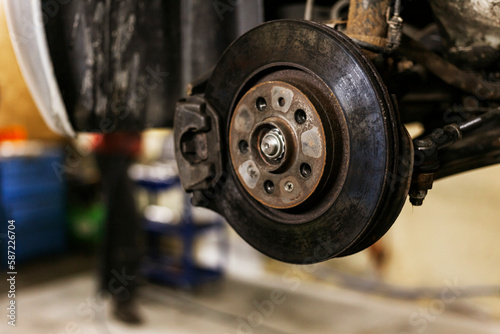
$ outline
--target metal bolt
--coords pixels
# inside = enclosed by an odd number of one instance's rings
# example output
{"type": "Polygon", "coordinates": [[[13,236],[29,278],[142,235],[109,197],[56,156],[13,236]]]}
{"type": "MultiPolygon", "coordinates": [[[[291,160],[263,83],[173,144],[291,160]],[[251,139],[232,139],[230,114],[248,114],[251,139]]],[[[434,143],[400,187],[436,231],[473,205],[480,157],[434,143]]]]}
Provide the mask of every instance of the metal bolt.
{"type": "Polygon", "coordinates": [[[279,159],[283,156],[285,148],[285,144],[284,139],[281,133],[278,129],[273,129],[266,134],[263,138],[260,145],[262,153],[269,159],[275,159],[275,160],[279,159]]]}
{"type": "Polygon", "coordinates": [[[292,182],[287,182],[285,185],[285,191],[290,192],[292,192],[294,190],[294,186],[292,182]]]}
{"type": "Polygon", "coordinates": [[[409,197],[410,195],[410,201],[413,206],[422,206],[424,200],[426,196],[428,191],[426,190],[416,190],[418,191],[410,192],[409,197]]]}

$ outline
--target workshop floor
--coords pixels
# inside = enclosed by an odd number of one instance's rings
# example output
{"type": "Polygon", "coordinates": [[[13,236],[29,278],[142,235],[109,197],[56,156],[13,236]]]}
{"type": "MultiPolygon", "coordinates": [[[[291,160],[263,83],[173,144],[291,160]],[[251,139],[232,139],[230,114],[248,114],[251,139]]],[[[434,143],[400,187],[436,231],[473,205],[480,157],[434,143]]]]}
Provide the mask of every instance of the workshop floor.
{"type": "MultiPolygon", "coordinates": [[[[110,318],[109,309],[96,293],[92,273],[84,273],[24,288],[18,297],[18,319],[17,328],[9,327],[4,320],[0,324],[0,333],[21,333],[25,334],[100,333],[114,334],[131,333],[202,333],[206,334],[253,333],[364,333],[368,334],[447,333],[461,334],[470,333],[500,333],[500,324],[466,316],[447,309],[430,310],[415,303],[392,300],[313,282],[275,276],[267,277],[258,281],[247,281],[237,278],[228,278],[223,282],[188,292],[150,285],[144,286],[141,291],[140,306],[147,321],[142,327],[128,327],[110,318]]],[[[3,296],[0,300],[0,305],[6,305],[6,300],[3,296]]]]}

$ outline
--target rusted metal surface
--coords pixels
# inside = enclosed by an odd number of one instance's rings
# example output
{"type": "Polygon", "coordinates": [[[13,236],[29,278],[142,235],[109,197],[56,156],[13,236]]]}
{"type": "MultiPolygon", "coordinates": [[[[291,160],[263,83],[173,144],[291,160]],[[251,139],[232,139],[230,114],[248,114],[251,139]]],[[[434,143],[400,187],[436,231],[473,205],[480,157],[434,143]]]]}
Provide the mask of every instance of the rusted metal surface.
{"type": "Polygon", "coordinates": [[[405,36],[399,51],[405,56],[414,61],[426,67],[431,72],[447,83],[464,91],[481,97],[485,99],[500,99],[500,82],[489,82],[482,78],[480,74],[463,70],[448,62],[438,55],[428,50],[419,43],[405,36]]]}
{"type": "Polygon", "coordinates": [[[387,44],[387,38],[388,31],[387,16],[390,3],[390,0],[351,0],[348,15],[347,27],[345,32],[349,37],[374,45],[381,47],[385,47],[387,44]]]}
{"type": "Polygon", "coordinates": [[[445,1],[437,0],[431,0],[430,3],[438,23],[442,31],[447,52],[448,59],[457,65],[477,69],[484,69],[494,67],[498,68],[498,60],[500,56],[499,48],[500,46],[500,1],[496,0],[449,0],[445,1]]]}
{"type": "Polygon", "coordinates": [[[326,140],[323,125],[315,107],[303,92],[288,83],[277,81],[267,81],[252,88],[245,94],[236,107],[230,124],[229,140],[231,159],[239,180],[252,197],[264,205],[279,209],[286,209],[294,207],[306,201],[316,189],[322,177],[326,162],[326,140]]]}
{"type": "Polygon", "coordinates": [[[464,47],[487,45],[493,48],[498,48],[500,45],[500,0],[430,0],[433,11],[444,32],[449,46],[464,47]]]}

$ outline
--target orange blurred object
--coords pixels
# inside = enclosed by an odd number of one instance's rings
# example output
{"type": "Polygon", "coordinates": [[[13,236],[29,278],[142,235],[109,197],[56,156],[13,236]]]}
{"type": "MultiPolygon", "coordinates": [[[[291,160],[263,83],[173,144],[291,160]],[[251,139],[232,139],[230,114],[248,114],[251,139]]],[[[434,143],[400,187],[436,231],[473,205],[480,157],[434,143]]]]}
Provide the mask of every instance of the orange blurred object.
{"type": "Polygon", "coordinates": [[[23,126],[17,125],[13,125],[11,126],[1,127],[0,130],[0,142],[9,141],[23,141],[27,139],[28,138],[28,134],[26,128],[23,126]]]}

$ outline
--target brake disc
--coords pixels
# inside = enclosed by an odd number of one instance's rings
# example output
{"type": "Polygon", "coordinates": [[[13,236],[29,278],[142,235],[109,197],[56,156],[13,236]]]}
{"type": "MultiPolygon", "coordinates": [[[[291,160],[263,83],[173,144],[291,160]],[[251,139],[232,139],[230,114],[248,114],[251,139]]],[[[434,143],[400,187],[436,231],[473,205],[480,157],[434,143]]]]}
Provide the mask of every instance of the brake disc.
{"type": "Polygon", "coordinates": [[[266,23],[253,29],[234,42],[226,51],[215,68],[202,96],[192,97],[179,104],[176,115],[175,134],[177,157],[183,186],[194,193],[194,201],[222,214],[238,233],[253,247],[278,260],[295,263],[314,263],[338,256],[348,255],[366,248],[380,238],[394,222],[404,204],[410,183],[413,157],[410,138],[398,118],[387,90],[372,64],[346,36],[326,26],[310,22],[284,20],[266,23]]]}

